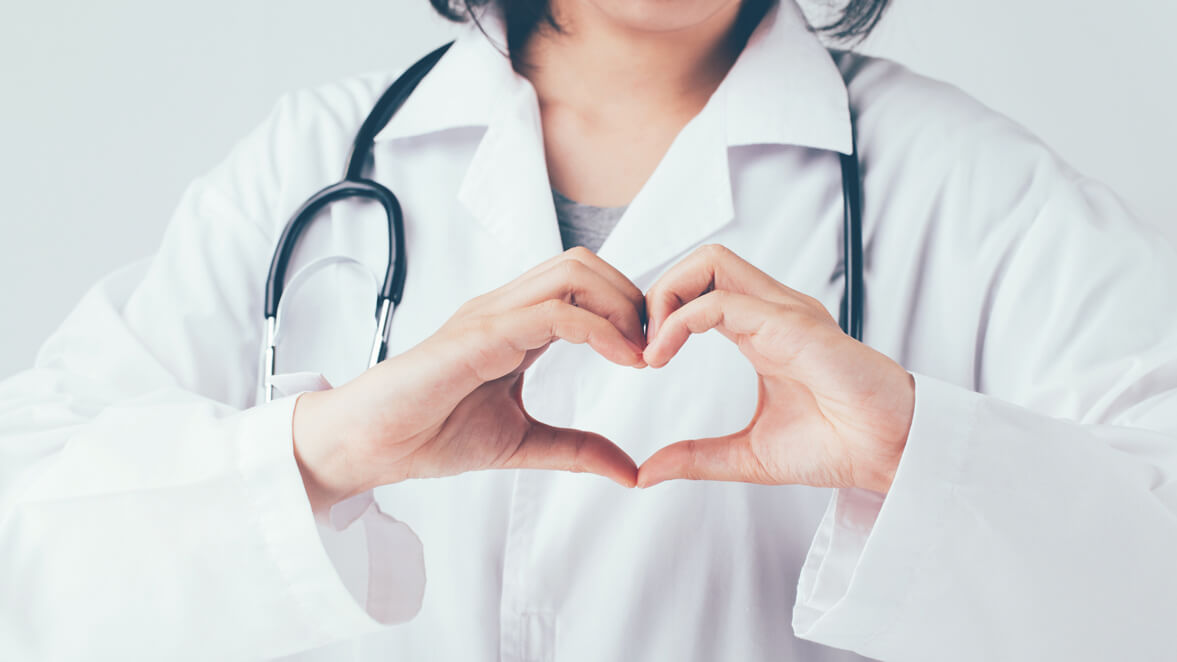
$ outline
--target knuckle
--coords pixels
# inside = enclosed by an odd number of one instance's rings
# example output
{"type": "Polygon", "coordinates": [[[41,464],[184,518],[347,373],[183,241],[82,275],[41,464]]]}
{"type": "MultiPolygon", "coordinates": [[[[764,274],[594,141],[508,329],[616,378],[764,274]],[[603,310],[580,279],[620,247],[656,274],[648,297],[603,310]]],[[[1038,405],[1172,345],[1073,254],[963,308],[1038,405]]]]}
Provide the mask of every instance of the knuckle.
{"type": "Polygon", "coordinates": [[[676,312],[685,310],[688,313],[709,311],[717,309],[722,309],[730,303],[733,297],[732,293],[722,290],[713,290],[704,294],[692,301],[688,302],[680,308],[676,312]]]}
{"type": "Polygon", "coordinates": [[[683,464],[682,473],[687,479],[696,480],[700,478],[699,465],[697,455],[699,450],[697,441],[693,440],[683,442],[684,463],[683,464]]]}
{"type": "Polygon", "coordinates": [[[444,336],[436,336],[437,340],[446,351],[442,356],[447,356],[451,354],[465,354],[471,350],[476,356],[480,356],[496,347],[501,343],[499,329],[493,318],[485,316],[479,316],[462,320],[448,328],[444,336]]]}
{"type": "Polygon", "coordinates": [[[823,311],[825,310],[824,306],[817,298],[802,292],[797,291],[797,296],[804,305],[816,311],[823,311]]]}
{"type": "Polygon", "coordinates": [[[498,322],[494,317],[488,316],[479,316],[470,320],[463,331],[474,339],[478,339],[487,340],[492,339],[496,336],[499,326],[498,322]]]}
{"type": "Polygon", "coordinates": [[[574,261],[578,261],[584,259],[591,259],[595,257],[594,253],[584,246],[578,245],[564,251],[563,255],[568,258],[570,258],[574,261]]]}
{"type": "Polygon", "coordinates": [[[559,315],[565,311],[567,304],[563,301],[559,299],[547,299],[535,305],[537,310],[545,316],[550,317],[559,315]]]}
{"type": "Polygon", "coordinates": [[[579,280],[586,269],[585,265],[575,259],[561,260],[554,268],[554,276],[566,287],[579,280]]]}
{"type": "Polygon", "coordinates": [[[722,244],[718,243],[709,243],[702,246],[699,250],[700,253],[711,259],[725,259],[733,254],[731,250],[722,244]]]}
{"type": "Polygon", "coordinates": [[[479,295],[464,302],[459,305],[455,312],[455,317],[464,317],[470,315],[472,311],[478,307],[483,295],[479,295]]]}
{"type": "Polygon", "coordinates": [[[777,337],[779,341],[788,344],[800,339],[809,338],[817,331],[821,330],[825,325],[821,320],[817,319],[806,310],[794,305],[784,305],[779,309],[780,313],[774,321],[766,327],[766,331],[772,336],[777,337]]]}
{"type": "Polygon", "coordinates": [[[810,319],[809,311],[807,307],[797,303],[788,302],[779,304],[778,309],[780,318],[787,320],[790,325],[795,326],[800,326],[806,324],[810,319]]]}
{"type": "Polygon", "coordinates": [[[586,450],[589,440],[586,433],[581,432],[573,438],[570,468],[571,471],[579,473],[587,471],[586,450]]]}
{"type": "Polygon", "coordinates": [[[717,290],[712,290],[700,296],[697,300],[702,303],[699,305],[722,304],[731,300],[733,295],[730,291],[715,289],[717,290]]]}
{"type": "Polygon", "coordinates": [[[783,316],[789,318],[792,324],[805,327],[816,326],[824,323],[829,316],[823,304],[819,300],[803,295],[795,302],[782,304],[781,308],[783,316]]]}

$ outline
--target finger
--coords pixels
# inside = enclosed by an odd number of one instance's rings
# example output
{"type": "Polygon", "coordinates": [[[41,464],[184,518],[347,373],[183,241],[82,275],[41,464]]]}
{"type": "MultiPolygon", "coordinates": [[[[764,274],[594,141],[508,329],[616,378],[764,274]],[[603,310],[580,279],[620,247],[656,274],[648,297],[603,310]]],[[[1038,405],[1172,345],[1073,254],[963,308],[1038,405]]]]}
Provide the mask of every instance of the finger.
{"type": "Polygon", "coordinates": [[[459,371],[451,377],[462,380],[456,391],[467,393],[482,384],[502,377],[521,367],[529,351],[542,349],[552,342],[560,339],[579,344],[587,343],[601,356],[617,364],[630,367],[645,367],[641,347],[626,338],[617,327],[607,320],[589,311],[557,299],[550,299],[540,303],[494,315],[465,320],[446,336],[444,344],[423,343],[419,348],[425,359],[440,367],[453,366],[459,371]]]}
{"type": "Polygon", "coordinates": [[[609,282],[638,309],[644,319],[645,297],[641,290],[624,274],[588,249],[582,246],[572,248],[533,267],[494,293],[496,297],[505,294],[519,284],[531,279],[562,262],[572,261],[577,262],[591,269],[609,282]]]}
{"type": "Polygon", "coordinates": [[[544,469],[594,473],[610,479],[627,488],[635,485],[637,477],[637,466],[631,457],[608,439],[598,434],[569,428],[560,428],[534,421],[519,447],[505,463],[504,468],[544,469]]]}
{"type": "Polygon", "coordinates": [[[586,343],[603,357],[617,364],[627,366],[645,366],[642,356],[642,347],[627,339],[615,325],[597,314],[557,299],[550,299],[540,303],[499,315],[495,321],[502,337],[518,350],[525,351],[538,348],[557,339],[579,344],[586,343]]]}
{"type": "Polygon", "coordinates": [[[646,488],[667,480],[676,479],[733,481],[770,484],[776,482],[767,473],[751,449],[746,432],[740,432],[720,437],[680,441],[661,448],[651,456],[638,468],[636,487],[646,488]]]}
{"type": "Polygon", "coordinates": [[[751,295],[773,302],[794,302],[822,306],[815,300],[782,284],[720,244],[710,244],[699,248],[662,274],[646,292],[646,305],[648,325],[647,337],[652,339],[667,316],[686,303],[713,290],[720,290],[751,295]]]}
{"type": "Polygon", "coordinates": [[[643,327],[644,301],[639,292],[636,299],[623,293],[612,281],[579,260],[567,259],[555,263],[501,293],[495,304],[502,310],[526,307],[550,299],[559,299],[594,313],[612,322],[626,337],[639,346],[645,346],[645,335],[643,327]]]}
{"type": "Polygon", "coordinates": [[[634,306],[645,309],[645,296],[637,286],[614,266],[606,262],[595,253],[582,246],[574,246],[567,250],[533,267],[517,279],[529,278],[564,260],[575,260],[600,274],[601,278],[608,280],[628,299],[632,300],[634,306]]]}
{"type": "Polygon", "coordinates": [[[650,367],[662,367],[679,351],[690,335],[702,333],[714,328],[736,343],[739,337],[753,334],[759,331],[766,321],[785,312],[785,307],[748,295],[722,291],[712,291],[687,303],[670,314],[644,349],[643,358],[650,367]]]}

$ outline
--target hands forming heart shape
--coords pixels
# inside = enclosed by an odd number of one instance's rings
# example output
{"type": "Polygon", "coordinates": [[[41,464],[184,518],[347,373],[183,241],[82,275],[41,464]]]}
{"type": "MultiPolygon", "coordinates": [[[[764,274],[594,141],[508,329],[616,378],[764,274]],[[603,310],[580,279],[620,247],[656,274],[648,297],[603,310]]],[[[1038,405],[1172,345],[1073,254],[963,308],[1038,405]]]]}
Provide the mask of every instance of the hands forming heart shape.
{"type": "Polygon", "coordinates": [[[389,359],[338,389],[302,395],[294,412],[295,453],[312,502],[317,509],[374,486],[411,478],[436,477],[489,468],[536,468],[599,473],[627,487],[647,487],[674,478],[888,490],[908,435],[914,408],[914,379],[899,363],[844,334],[821,303],[780,283],[719,244],[701,247],[665,272],[644,294],[621,273],[587,249],[575,248],[531,269],[513,281],[464,304],[438,332],[409,351],[389,359]],[[715,329],[736,344],[758,374],[759,403],[749,425],[723,437],[681,440],[658,450],[639,467],[624,451],[599,434],[540,423],[525,412],[521,398],[523,373],[556,339],[588,344],[608,361],[637,368],[666,366],[691,335],[715,329]]]}

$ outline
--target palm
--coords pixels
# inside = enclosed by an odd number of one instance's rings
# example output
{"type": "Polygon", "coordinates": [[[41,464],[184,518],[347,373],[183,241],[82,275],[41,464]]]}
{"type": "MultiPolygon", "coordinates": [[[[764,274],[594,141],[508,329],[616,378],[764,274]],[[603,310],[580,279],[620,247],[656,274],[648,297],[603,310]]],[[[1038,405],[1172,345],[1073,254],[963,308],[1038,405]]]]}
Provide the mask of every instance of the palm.
{"type": "Polygon", "coordinates": [[[888,384],[872,378],[872,364],[888,360],[865,345],[850,342],[835,329],[812,329],[804,350],[794,354],[781,353],[779,340],[770,323],[760,327],[764,332],[737,339],[741,349],[758,373],[760,384],[757,412],[748,430],[749,449],[768,474],[762,482],[779,483],[798,483],[829,487],[844,487],[856,484],[854,458],[862,458],[879,448],[879,438],[901,434],[900,429],[891,430],[895,403],[878,395],[888,393],[888,384]]]}
{"type": "Polygon", "coordinates": [[[838,486],[848,484],[847,477],[842,469],[842,441],[821,410],[813,393],[804,384],[792,379],[764,378],[759,378],[759,404],[747,435],[750,456],[757,460],[750,472],[755,482],[774,484],[779,483],[800,483],[813,485],[838,486]]]}
{"type": "Polygon", "coordinates": [[[481,385],[459,402],[436,428],[434,433],[414,454],[423,475],[437,477],[469,471],[510,466],[512,458],[536,422],[525,410],[521,397],[524,371],[546,350],[546,346],[526,353],[521,364],[504,376],[481,385]]]}

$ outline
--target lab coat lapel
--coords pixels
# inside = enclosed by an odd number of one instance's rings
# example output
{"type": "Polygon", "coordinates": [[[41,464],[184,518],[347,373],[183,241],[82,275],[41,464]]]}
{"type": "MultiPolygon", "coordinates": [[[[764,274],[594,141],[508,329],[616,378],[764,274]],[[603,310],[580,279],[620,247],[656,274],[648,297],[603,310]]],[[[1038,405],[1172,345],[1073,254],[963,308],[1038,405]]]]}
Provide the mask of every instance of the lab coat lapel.
{"type": "MultiPolygon", "coordinates": [[[[851,129],[846,88],[831,56],[809,29],[795,0],[783,0],[768,10],[730,72],[700,113],[685,126],[599,250],[599,255],[634,280],[684,254],[734,220],[728,149],[749,145],[778,144],[851,152],[851,129]],[[780,85],[764,86],[764,80],[780,80],[780,85]]],[[[505,52],[506,30],[497,3],[490,3],[481,14],[480,29],[469,27],[376,140],[418,136],[464,126],[487,126],[458,191],[462,206],[496,239],[497,247],[520,261],[520,270],[563,251],[547,170],[539,106],[532,84],[513,70],[505,52]]]]}
{"type": "Polygon", "coordinates": [[[537,96],[530,82],[515,72],[506,53],[506,30],[502,14],[494,2],[480,10],[478,23],[465,26],[450,49],[376,138],[380,141],[412,138],[462,127],[486,127],[465,172],[458,191],[459,201],[475,220],[495,238],[497,246],[486,248],[506,253],[522,269],[563,251],[548,178],[537,96]]]}
{"type": "Polygon", "coordinates": [[[633,280],[687,251],[730,222],[734,218],[721,98],[713,96],[704,109],[683,128],[649,178],[624,213],[598,252],[599,256],[633,280]]]}
{"type": "Polygon", "coordinates": [[[832,57],[808,27],[796,0],[783,0],[771,7],[758,25],[737,60],[702,111],[681,132],[598,253],[634,280],[687,252],[735,220],[728,150],[744,146],[774,144],[851,152],[851,129],[847,91],[832,57]],[[764,80],[780,82],[766,87],[764,80]]]}
{"type": "MultiPolygon", "coordinates": [[[[684,127],[597,253],[633,280],[680,254],[732,220],[733,210],[725,135],[723,94],[718,94],[684,127]]],[[[541,118],[534,88],[522,77],[516,78],[496,108],[488,128],[476,150],[458,195],[465,208],[490,232],[529,266],[562,252],[563,246],[555,213],[545,155],[541,118]]]]}
{"type": "Polygon", "coordinates": [[[529,267],[561,252],[563,247],[557,223],[546,163],[539,110],[534,88],[520,77],[511,85],[506,97],[497,106],[488,128],[474,154],[459,191],[459,199],[476,220],[522,261],[521,268],[529,267]]]}

